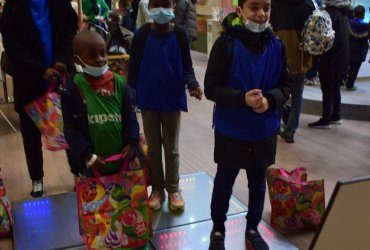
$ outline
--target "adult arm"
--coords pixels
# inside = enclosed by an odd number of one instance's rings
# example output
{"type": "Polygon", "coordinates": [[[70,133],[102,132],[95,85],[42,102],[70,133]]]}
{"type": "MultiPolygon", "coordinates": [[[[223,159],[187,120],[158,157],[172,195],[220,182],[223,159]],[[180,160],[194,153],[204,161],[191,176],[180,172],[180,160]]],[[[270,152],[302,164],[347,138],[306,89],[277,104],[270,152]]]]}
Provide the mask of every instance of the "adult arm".
{"type": "Polygon", "coordinates": [[[122,106],[122,111],[123,133],[123,140],[125,144],[125,145],[130,144],[134,145],[138,145],[139,141],[139,126],[134,108],[135,100],[135,91],[128,85],[126,85],[125,88],[122,106]]]}

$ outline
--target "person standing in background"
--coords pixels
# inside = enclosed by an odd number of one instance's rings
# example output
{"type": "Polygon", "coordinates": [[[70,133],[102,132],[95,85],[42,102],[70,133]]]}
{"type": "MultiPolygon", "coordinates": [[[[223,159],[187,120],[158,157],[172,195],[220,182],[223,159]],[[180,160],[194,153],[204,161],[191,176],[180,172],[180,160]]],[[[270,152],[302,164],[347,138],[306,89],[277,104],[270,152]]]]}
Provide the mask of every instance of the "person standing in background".
{"type": "Polygon", "coordinates": [[[364,22],[365,10],[364,6],[358,5],[353,9],[354,18],[349,21],[349,37],[350,59],[350,63],[349,67],[348,80],[346,83],[346,90],[353,91],[357,89],[354,84],[357,78],[358,73],[362,63],[366,60],[366,57],[369,49],[368,34],[368,23],[364,22]]]}
{"type": "Polygon", "coordinates": [[[195,6],[196,0],[177,0],[175,6],[175,18],[174,23],[179,26],[183,28],[187,31],[190,43],[198,39],[197,30],[197,17],[196,10],[195,6]]]}
{"type": "Polygon", "coordinates": [[[305,22],[314,9],[313,0],[292,0],[288,1],[284,0],[272,0],[270,22],[277,35],[283,42],[285,46],[285,51],[292,80],[291,105],[291,109],[287,123],[280,135],[284,138],[287,143],[294,143],[294,136],[299,124],[299,120],[301,111],[304,85],[304,80],[306,72],[312,67],[312,56],[298,48],[301,40],[301,33],[305,22]]]}
{"type": "Polygon", "coordinates": [[[138,9],[136,21],[136,29],[138,29],[146,23],[150,22],[154,22],[153,21],[149,15],[149,0],[140,0],[138,4],[138,9]]]}
{"type": "Polygon", "coordinates": [[[82,6],[83,12],[88,18],[88,22],[95,23],[93,24],[100,25],[102,20],[102,19],[106,18],[108,14],[109,8],[105,1],[103,0],[82,0],[82,6]]]}
{"type": "Polygon", "coordinates": [[[14,88],[15,110],[19,114],[20,126],[29,174],[32,181],[32,186],[31,197],[40,197],[44,195],[43,176],[44,178],[41,133],[24,109],[24,106],[33,100],[45,94],[49,87],[50,82],[56,80],[61,74],[74,69],[73,58],[72,40],[77,31],[78,18],[69,1],[65,0],[19,0],[15,1],[7,1],[4,8],[1,20],[1,29],[4,47],[10,61],[12,63],[14,72],[13,77],[14,88]]]}
{"type": "Polygon", "coordinates": [[[348,73],[349,63],[349,53],[348,14],[350,6],[350,0],[324,0],[325,10],[329,13],[332,23],[333,30],[335,31],[335,39],[332,48],[318,57],[318,66],[322,95],[322,117],[317,121],[307,125],[311,128],[330,129],[332,124],[337,125],[341,124],[341,114],[340,110],[341,102],[340,83],[341,85],[342,74],[348,73]]]}

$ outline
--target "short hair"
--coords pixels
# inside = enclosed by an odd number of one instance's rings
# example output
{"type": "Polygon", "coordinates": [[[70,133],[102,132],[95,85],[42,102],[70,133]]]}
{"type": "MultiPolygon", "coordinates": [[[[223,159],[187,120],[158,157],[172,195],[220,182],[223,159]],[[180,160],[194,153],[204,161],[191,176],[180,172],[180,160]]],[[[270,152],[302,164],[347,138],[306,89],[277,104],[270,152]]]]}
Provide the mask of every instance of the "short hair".
{"type": "Polygon", "coordinates": [[[87,48],[86,46],[92,44],[90,43],[100,42],[105,43],[105,42],[102,36],[96,32],[88,30],[76,34],[73,40],[73,48],[74,54],[78,54],[81,51],[87,48]]]}
{"type": "Polygon", "coordinates": [[[365,15],[365,7],[362,5],[358,5],[353,9],[354,17],[363,19],[365,15]]]}
{"type": "Polygon", "coordinates": [[[238,6],[242,8],[244,4],[247,0],[238,0],[238,6]]]}

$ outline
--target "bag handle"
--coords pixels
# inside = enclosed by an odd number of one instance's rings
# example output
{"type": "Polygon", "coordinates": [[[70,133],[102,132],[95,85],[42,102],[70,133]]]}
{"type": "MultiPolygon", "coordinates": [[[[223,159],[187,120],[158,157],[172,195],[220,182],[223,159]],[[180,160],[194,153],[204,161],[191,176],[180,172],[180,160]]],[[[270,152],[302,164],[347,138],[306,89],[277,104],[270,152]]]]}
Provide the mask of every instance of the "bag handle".
{"type": "Polygon", "coordinates": [[[299,167],[300,168],[296,168],[290,172],[289,173],[286,169],[282,168],[279,169],[280,174],[285,178],[290,181],[299,184],[303,184],[307,183],[307,176],[305,168],[299,167]]]}
{"type": "MultiPolygon", "coordinates": [[[[105,159],[104,158],[104,162],[112,162],[120,160],[122,160],[122,154],[115,154],[110,156],[105,159]]],[[[122,163],[121,165],[120,172],[122,172],[126,170],[129,164],[129,160],[127,159],[125,159],[122,163]]],[[[94,176],[99,177],[101,177],[101,175],[99,171],[95,169],[93,169],[93,172],[94,176]]]]}
{"type": "Polygon", "coordinates": [[[319,8],[318,3],[317,5],[316,0],[312,0],[313,4],[315,8],[315,10],[318,10],[319,8]]]}

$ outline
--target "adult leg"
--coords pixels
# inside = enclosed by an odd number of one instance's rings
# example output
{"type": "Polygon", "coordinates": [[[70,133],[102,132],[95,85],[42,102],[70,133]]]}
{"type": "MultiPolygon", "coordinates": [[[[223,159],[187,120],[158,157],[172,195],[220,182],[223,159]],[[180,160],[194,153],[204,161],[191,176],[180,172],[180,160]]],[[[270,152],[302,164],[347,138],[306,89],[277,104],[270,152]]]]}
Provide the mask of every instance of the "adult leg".
{"type": "Polygon", "coordinates": [[[32,181],[42,180],[44,176],[43,167],[43,158],[42,149],[41,134],[39,130],[31,119],[28,114],[23,111],[19,112],[20,124],[20,128],[22,136],[24,149],[25,154],[29,173],[30,177],[32,181]]]}
{"type": "Polygon", "coordinates": [[[341,74],[339,73],[333,73],[332,78],[332,97],[333,95],[332,104],[332,112],[330,118],[333,121],[337,121],[341,119],[341,113],[340,115],[341,109],[341,99],[340,84],[341,74]]]}
{"type": "Polygon", "coordinates": [[[144,132],[147,141],[148,147],[148,158],[149,172],[152,184],[153,190],[163,190],[165,187],[164,173],[163,169],[162,156],[162,145],[161,122],[160,113],[155,111],[146,111],[142,110],[142,116],[144,132]]]}
{"type": "Polygon", "coordinates": [[[265,177],[266,179],[266,168],[260,165],[256,159],[253,162],[247,170],[247,174],[249,193],[248,212],[246,217],[247,221],[247,230],[253,229],[257,231],[257,228],[261,220],[264,206],[266,186],[265,177]]]}
{"type": "Polygon", "coordinates": [[[358,73],[361,66],[361,63],[351,63],[349,69],[348,82],[347,80],[346,87],[348,89],[352,89],[357,78],[358,73]]]}
{"type": "Polygon", "coordinates": [[[181,122],[181,111],[177,111],[173,112],[165,112],[161,113],[162,126],[163,136],[163,143],[165,159],[165,165],[166,187],[168,193],[173,193],[179,191],[179,146],[178,148],[179,140],[179,134],[181,122]]]}
{"type": "Polygon", "coordinates": [[[331,72],[324,72],[320,71],[319,74],[320,81],[321,85],[322,95],[322,109],[323,107],[322,114],[322,118],[323,122],[328,123],[330,123],[331,114],[332,112],[333,94],[332,90],[333,78],[333,73],[331,72]]]}
{"type": "Polygon", "coordinates": [[[239,168],[234,168],[226,166],[222,166],[218,165],[216,175],[214,181],[214,185],[212,194],[211,209],[211,216],[213,223],[213,231],[224,233],[225,231],[225,226],[224,224],[227,219],[227,214],[229,207],[229,201],[231,197],[235,180],[239,172],[239,168]]]}
{"type": "Polygon", "coordinates": [[[292,79],[293,83],[292,85],[291,100],[291,106],[290,113],[287,126],[286,127],[285,132],[292,135],[293,136],[299,124],[299,119],[301,111],[302,103],[302,98],[304,86],[304,79],[305,75],[304,74],[301,74],[297,75],[292,75],[292,79]]]}

